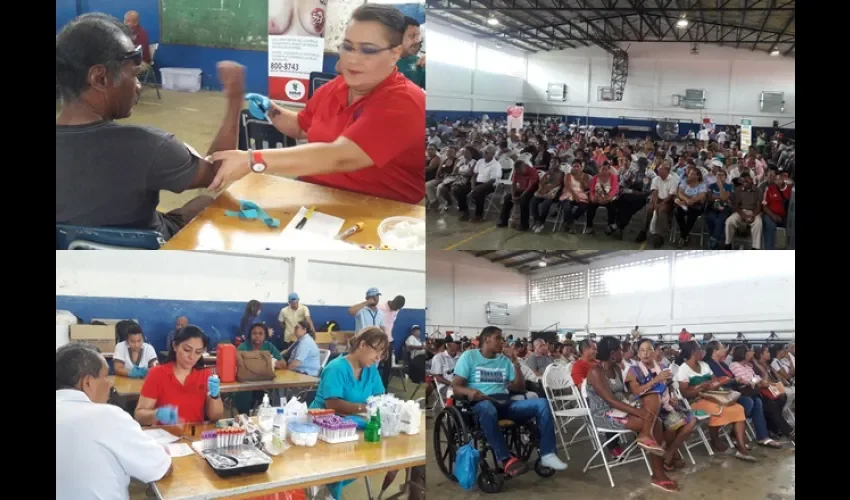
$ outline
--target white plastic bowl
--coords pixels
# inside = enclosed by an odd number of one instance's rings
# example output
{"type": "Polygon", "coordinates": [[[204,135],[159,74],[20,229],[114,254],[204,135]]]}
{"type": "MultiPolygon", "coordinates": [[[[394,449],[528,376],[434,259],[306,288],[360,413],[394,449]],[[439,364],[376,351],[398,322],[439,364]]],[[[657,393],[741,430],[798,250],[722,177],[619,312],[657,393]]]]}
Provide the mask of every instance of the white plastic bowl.
{"type": "Polygon", "coordinates": [[[395,216],[384,219],[379,225],[378,232],[382,246],[385,245],[394,250],[425,250],[425,219],[403,216],[395,216]]]}

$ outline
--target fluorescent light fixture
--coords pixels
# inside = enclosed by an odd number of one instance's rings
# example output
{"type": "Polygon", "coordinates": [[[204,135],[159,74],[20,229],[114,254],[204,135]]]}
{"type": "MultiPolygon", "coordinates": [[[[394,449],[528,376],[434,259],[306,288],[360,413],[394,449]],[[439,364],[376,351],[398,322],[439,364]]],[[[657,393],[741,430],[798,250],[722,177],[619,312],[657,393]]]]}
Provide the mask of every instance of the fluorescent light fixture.
{"type": "Polygon", "coordinates": [[[498,25],[499,23],[499,21],[494,17],[490,17],[487,21],[488,24],[492,26],[498,25]]]}
{"type": "Polygon", "coordinates": [[[682,28],[687,27],[689,23],[687,19],[686,19],[683,18],[678,20],[676,26],[680,28],[682,28]]]}
{"type": "Polygon", "coordinates": [[[545,267],[547,266],[547,262],[545,260],[541,259],[538,263],[538,266],[541,267],[545,267]]]}
{"type": "Polygon", "coordinates": [[[771,57],[772,56],[777,56],[781,53],[780,52],[779,50],[774,50],[770,52],[771,57]]]}

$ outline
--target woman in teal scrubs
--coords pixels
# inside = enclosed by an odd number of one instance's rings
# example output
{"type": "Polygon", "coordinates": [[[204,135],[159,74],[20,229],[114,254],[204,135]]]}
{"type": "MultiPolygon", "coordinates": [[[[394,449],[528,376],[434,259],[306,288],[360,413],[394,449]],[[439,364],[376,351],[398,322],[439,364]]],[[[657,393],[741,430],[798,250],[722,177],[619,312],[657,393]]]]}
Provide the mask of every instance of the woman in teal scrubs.
{"type": "Polygon", "coordinates": [[[348,353],[329,362],[322,371],[319,385],[311,408],[322,409],[331,409],[342,415],[353,415],[366,413],[366,401],[369,397],[386,393],[376,364],[386,355],[389,343],[388,337],[380,327],[366,327],[351,340],[348,353]]]}
{"type": "MultiPolygon", "coordinates": [[[[348,354],[336,358],[327,364],[322,371],[316,395],[310,407],[316,409],[331,409],[341,415],[356,415],[366,413],[366,401],[369,397],[386,393],[377,367],[378,363],[388,352],[389,340],[381,327],[372,326],[365,328],[350,341],[348,354]]],[[[342,488],[355,481],[351,479],[327,485],[334,499],[340,500],[342,488]]]]}

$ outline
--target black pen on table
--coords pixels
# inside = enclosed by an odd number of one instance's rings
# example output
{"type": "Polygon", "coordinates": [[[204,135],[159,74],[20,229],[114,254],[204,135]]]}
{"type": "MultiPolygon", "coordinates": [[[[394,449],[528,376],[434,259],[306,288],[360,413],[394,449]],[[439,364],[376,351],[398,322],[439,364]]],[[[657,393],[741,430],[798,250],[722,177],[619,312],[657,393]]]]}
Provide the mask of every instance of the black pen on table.
{"type": "Polygon", "coordinates": [[[305,225],[307,221],[312,215],[315,209],[315,206],[312,206],[307,212],[303,218],[299,221],[295,227],[295,229],[302,229],[304,225],[305,225]]]}

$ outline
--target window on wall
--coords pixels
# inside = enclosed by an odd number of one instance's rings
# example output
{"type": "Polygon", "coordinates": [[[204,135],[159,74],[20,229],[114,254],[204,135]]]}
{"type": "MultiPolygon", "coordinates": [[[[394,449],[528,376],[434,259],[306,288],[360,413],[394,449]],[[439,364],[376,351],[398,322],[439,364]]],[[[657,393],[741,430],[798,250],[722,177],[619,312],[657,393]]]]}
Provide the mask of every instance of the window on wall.
{"type": "Polygon", "coordinates": [[[529,288],[530,295],[529,300],[530,303],[538,303],[556,301],[582,299],[587,297],[587,281],[585,272],[581,272],[542,278],[531,280],[529,288]]]}
{"type": "Polygon", "coordinates": [[[682,288],[724,284],[739,281],[756,281],[768,278],[791,278],[795,276],[795,261],[793,252],[762,252],[763,256],[748,252],[708,251],[690,251],[676,253],[673,274],[673,280],[675,288],[682,288]]]}
{"type": "Polygon", "coordinates": [[[597,297],[663,290],[670,286],[669,257],[660,257],[593,269],[589,270],[590,297],[597,297]]]}
{"type": "Polygon", "coordinates": [[[429,62],[434,61],[471,69],[475,69],[475,48],[473,42],[460,39],[446,34],[431,30],[428,34],[427,58],[429,62]]]}
{"type": "Polygon", "coordinates": [[[526,67],[524,58],[512,55],[483,46],[479,46],[477,56],[477,69],[481,71],[507,75],[522,78],[526,78],[526,67]]]}

